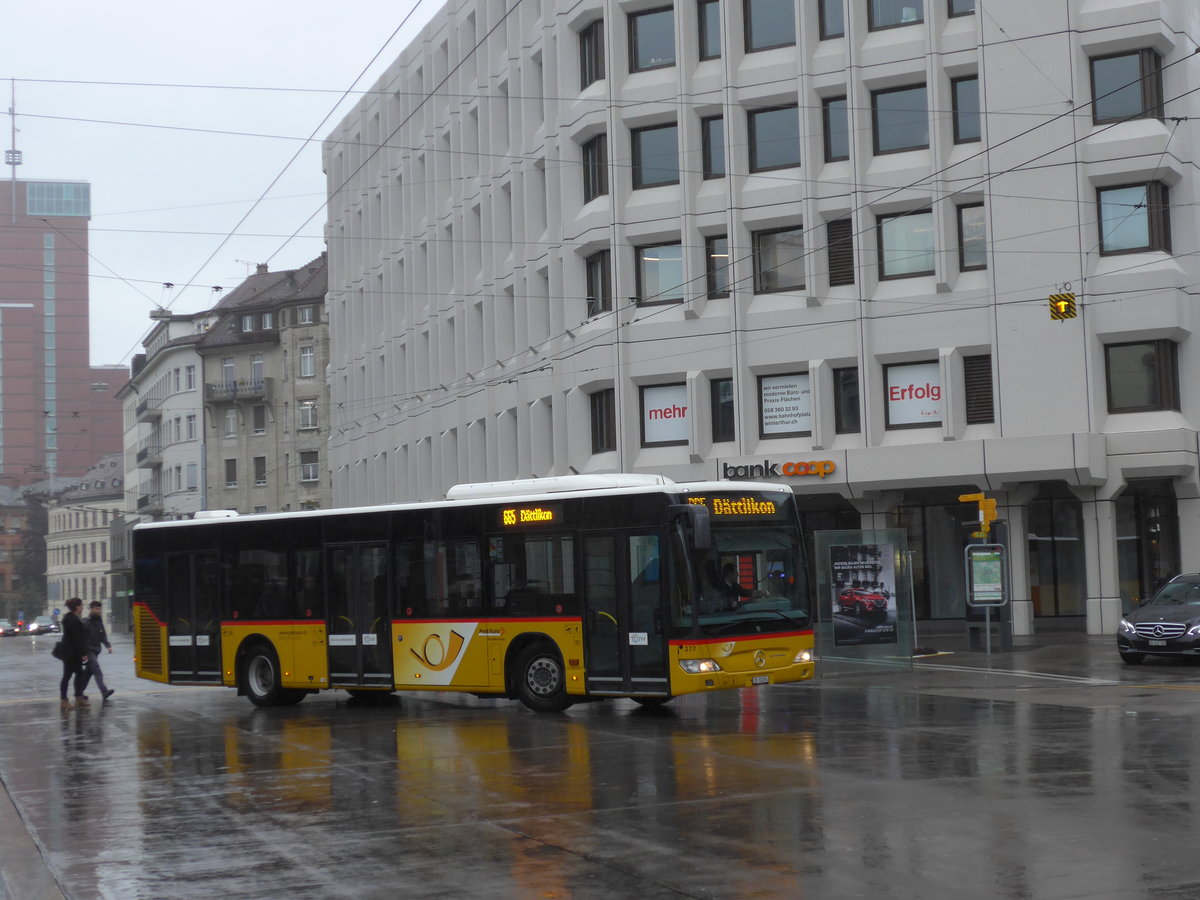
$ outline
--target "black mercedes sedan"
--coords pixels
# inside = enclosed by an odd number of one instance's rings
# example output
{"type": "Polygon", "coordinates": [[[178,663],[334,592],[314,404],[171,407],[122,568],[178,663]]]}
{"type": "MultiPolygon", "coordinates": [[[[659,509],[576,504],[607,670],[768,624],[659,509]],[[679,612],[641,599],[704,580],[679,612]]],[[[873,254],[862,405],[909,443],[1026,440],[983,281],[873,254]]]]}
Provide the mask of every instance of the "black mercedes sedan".
{"type": "Polygon", "coordinates": [[[1124,616],[1120,621],[1117,632],[1117,646],[1121,657],[1126,663],[1135,664],[1142,662],[1147,655],[1168,656],[1200,656],[1200,573],[1178,575],[1165,584],[1145,603],[1124,616]]]}

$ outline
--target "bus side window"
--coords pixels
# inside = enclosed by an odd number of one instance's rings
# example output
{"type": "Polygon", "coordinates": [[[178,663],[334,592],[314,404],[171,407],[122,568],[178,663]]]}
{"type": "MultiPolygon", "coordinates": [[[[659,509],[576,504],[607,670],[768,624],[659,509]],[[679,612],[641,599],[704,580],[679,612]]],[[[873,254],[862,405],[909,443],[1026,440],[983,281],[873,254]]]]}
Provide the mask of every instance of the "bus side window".
{"type": "Polygon", "coordinates": [[[293,615],[298,618],[324,620],[325,611],[320,549],[294,550],[292,575],[293,591],[293,615]]]}
{"type": "Polygon", "coordinates": [[[422,618],[430,616],[423,559],[423,542],[418,540],[400,540],[395,543],[394,557],[395,589],[395,611],[399,618],[422,618]]]}

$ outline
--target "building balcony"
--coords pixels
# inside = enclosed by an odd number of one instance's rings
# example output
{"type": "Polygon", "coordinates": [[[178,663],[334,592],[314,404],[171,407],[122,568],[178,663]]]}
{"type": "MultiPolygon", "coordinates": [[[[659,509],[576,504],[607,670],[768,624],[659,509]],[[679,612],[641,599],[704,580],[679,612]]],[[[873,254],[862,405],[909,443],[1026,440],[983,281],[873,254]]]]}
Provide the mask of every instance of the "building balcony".
{"type": "Polygon", "coordinates": [[[136,454],[136,464],[140,468],[158,467],[161,463],[161,443],[159,438],[156,436],[142,440],[136,454]]]}
{"type": "Polygon", "coordinates": [[[137,502],[137,513],[144,515],[157,515],[162,513],[163,505],[162,495],[159,493],[147,493],[139,496],[137,502]]]}
{"type": "Polygon", "coordinates": [[[139,422],[161,417],[161,407],[164,399],[160,397],[149,397],[140,401],[135,408],[135,412],[136,418],[139,422]]]}
{"type": "Polygon", "coordinates": [[[273,378],[259,378],[215,383],[206,383],[205,388],[206,400],[217,402],[228,402],[240,400],[270,400],[273,378]]]}

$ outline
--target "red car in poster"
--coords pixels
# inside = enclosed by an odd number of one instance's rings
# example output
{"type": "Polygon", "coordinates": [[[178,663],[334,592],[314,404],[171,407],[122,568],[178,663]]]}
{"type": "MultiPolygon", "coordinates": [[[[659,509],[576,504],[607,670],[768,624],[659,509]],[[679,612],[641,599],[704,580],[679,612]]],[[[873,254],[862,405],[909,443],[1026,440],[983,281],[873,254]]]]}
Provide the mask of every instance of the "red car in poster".
{"type": "Polygon", "coordinates": [[[873,613],[882,614],[886,613],[888,603],[887,599],[882,593],[872,590],[852,588],[846,588],[839,593],[838,605],[841,612],[852,614],[860,618],[864,618],[873,613]]]}

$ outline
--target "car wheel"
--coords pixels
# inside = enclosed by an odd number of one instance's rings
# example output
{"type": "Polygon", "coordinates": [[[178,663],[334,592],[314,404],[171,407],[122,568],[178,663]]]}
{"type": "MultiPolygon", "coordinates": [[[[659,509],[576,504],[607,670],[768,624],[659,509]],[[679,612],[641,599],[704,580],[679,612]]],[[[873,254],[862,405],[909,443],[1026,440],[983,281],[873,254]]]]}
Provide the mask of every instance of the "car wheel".
{"type": "Polygon", "coordinates": [[[1122,660],[1128,664],[1139,664],[1145,659],[1145,654],[1138,652],[1121,650],[1119,652],[1122,660]]]}
{"type": "Polygon", "coordinates": [[[260,707],[280,705],[288,702],[285,698],[291,693],[280,686],[280,671],[277,654],[268,644],[256,644],[248,651],[242,668],[243,690],[253,704],[260,707]]]}
{"type": "Polygon", "coordinates": [[[857,602],[854,608],[854,612],[857,617],[861,618],[865,618],[867,612],[865,606],[862,602],[857,602]]]}
{"type": "Polygon", "coordinates": [[[530,709],[536,712],[555,712],[565,710],[572,702],[566,692],[565,668],[557,652],[551,644],[537,643],[531,645],[521,652],[517,660],[515,672],[515,685],[517,697],[530,709]]]}

